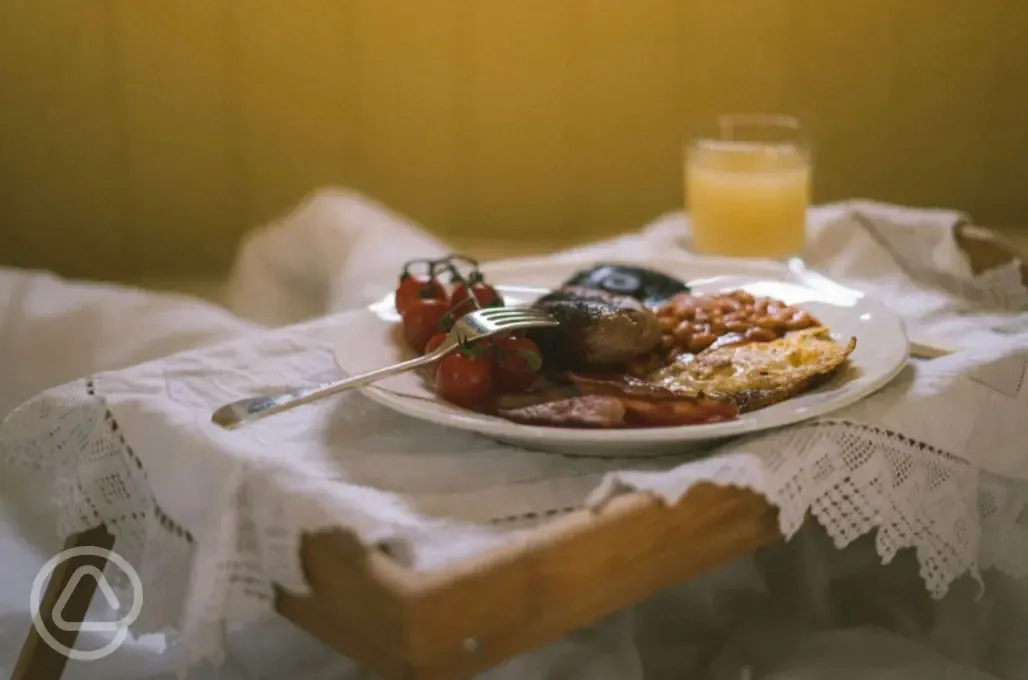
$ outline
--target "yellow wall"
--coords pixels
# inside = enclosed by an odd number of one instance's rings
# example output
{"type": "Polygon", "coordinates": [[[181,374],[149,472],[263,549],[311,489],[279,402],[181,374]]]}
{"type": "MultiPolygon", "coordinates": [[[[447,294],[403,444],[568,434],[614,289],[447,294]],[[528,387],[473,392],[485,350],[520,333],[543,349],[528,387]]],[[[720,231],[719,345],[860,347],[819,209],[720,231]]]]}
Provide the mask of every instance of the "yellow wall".
{"type": "Polygon", "coordinates": [[[69,274],[118,278],[224,267],[239,233],[288,209],[307,191],[330,182],[355,186],[406,212],[441,234],[517,235],[600,234],[631,228],[680,203],[680,140],[688,121],[725,111],[768,110],[803,114],[815,124],[818,201],[858,195],[915,204],[945,204],[973,211],[982,223],[1028,223],[1028,2],[1013,0],[1,0],[0,5],[0,263],[52,267],[69,274]]]}

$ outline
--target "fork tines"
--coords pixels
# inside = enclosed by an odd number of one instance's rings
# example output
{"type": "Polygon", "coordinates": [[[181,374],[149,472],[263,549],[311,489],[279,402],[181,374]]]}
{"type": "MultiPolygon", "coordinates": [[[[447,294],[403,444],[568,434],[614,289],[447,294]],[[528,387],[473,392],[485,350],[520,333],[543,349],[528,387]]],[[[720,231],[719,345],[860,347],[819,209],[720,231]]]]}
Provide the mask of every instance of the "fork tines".
{"type": "Polygon", "coordinates": [[[551,318],[549,314],[545,311],[530,307],[489,307],[474,312],[485,318],[494,318],[514,316],[537,318],[551,318]]]}
{"type": "Polygon", "coordinates": [[[505,326],[513,324],[537,324],[541,326],[558,325],[557,321],[549,314],[541,310],[528,307],[493,307],[475,311],[467,316],[475,316],[495,326],[505,326]]]}

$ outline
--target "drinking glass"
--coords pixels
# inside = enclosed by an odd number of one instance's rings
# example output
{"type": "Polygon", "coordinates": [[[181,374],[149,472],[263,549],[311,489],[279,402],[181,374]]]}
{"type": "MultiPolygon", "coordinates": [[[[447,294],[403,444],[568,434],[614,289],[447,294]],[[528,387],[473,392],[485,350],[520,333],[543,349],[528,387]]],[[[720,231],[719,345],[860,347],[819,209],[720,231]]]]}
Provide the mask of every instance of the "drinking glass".
{"type": "Polygon", "coordinates": [[[698,254],[783,260],[799,255],[804,245],[811,176],[811,152],[800,122],[794,117],[760,114],[719,115],[713,130],[690,140],[685,155],[685,194],[691,225],[691,250],[698,254]]]}

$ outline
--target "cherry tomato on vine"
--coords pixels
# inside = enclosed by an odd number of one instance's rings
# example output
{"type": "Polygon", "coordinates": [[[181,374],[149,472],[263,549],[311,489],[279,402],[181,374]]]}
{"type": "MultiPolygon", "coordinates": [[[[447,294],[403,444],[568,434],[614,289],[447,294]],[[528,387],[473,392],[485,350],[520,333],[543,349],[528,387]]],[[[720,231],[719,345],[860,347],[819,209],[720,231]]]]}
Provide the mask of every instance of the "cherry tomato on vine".
{"type": "MultiPolygon", "coordinates": [[[[459,283],[455,286],[451,299],[451,305],[452,315],[455,320],[476,309],[475,304],[470,300],[467,284],[459,283]]],[[[503,299],[493,287],[480,281],[471,285],[470,290],[481,308],[504,305],[503,299]]]]}
{"type": "Polygon", "coordinates": [[[442,399],[466,408],[473,408],[484,403],[493,392],[493,364],[490,351],[482,351],[466,350],[462,348],[455,351],[441,359],[436,369],[436,393],[442,399]]]}
{"type": "MultiPolygon", "coordinates": [[[[426,344],[423,353],[425,355],[432,353],[448,338],[448,333],[436,333],[426,344]]],[[[433,363],[420,369],[419,372],[430,381],[430,384],[434,385],[437,363],[433,363]]]]}
{"type": "Polygon", "coordinates": [[[426,276],[406,273],[401,275],[399,284],[394,295],[394,303],[398,312],[402,315],[416,302],[420,300],[431,299],[442,300],[448,302],[448,298],[446,290],[442,283],[436,279],[426,276]]]}
{"type": "Polygon", "coordinates": [[[494,375],[494,382],[497,390],[501,392],[517,392],[526,390],[534,384],[538,377],[542,364],[541,353],[536,343],[530,339],[522,337],[502,337],[494,340],[496,356],[494,375]]]}
{"type": "Polygon", "coordinates": [[[423,353],[427,344],[433,337],[442,331],[444,319],[449,311],[449,306],[446,301],[439,299],[417,299],[410,305],[402,315],[404,336],[409,347],[419,353],[423,353]]]}

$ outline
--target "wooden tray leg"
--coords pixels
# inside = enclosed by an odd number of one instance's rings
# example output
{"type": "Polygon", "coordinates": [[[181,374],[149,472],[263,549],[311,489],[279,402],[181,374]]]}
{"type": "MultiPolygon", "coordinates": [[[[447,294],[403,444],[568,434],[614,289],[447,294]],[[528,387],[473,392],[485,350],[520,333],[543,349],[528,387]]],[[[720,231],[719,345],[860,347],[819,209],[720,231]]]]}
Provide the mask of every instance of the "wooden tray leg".
{"type": "MultiPolygon", "coordinates": [[[[68,648],[73,648],[77,637],[78,629],[66,630],[54,625],[53,617],[56,604],[77,570],[83,567],[91,567],[102,571],[106,565],[106,558],[93,555],[81,555],[66,560],[56,566],[45,591],[40,600],[39,617],[43,625],[56,641],[68,648]]],[[[51,647],[39,634],[36,627],[32,625],[13,671],[11,680],[59,680],[68,659],[64,653],[51,647]]],[[[60,612],[66,622],[81,623],[84,619],[97,586],[95,578],[80,578],[60,612]]],[[[114,544],[114,537],[102,526],[69,537],[64,546],[64,550],[88,546],[110,552],[114,544]]]]}

